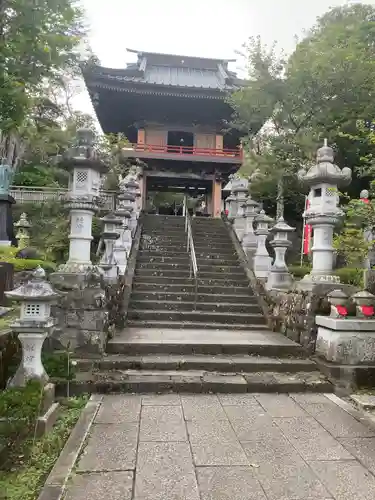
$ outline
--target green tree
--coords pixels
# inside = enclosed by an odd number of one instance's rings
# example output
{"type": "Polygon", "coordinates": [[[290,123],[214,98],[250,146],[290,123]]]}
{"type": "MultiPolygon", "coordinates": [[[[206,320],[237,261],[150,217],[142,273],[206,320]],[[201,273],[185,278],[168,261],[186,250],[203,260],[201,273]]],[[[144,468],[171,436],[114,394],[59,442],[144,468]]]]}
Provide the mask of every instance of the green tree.
{"type": "MultiPolygon", "coordinates": [[[[278,213],[283,211],[284,198],[292,177],[300,167],[308,165],[314,158],[316,149],[325,137],[337,148],[336,160],[339,165],[353,168],[367,166],[374,156],[374,146],[365,130],[364,123],[373,120],[375,109],[374,91],[375,79],[375,66],[373,60],[373,52],[375,29],[375,6],[356,4],[332,9],[317,20],[316,24],[300,42],[290,57],[279,56],[274,46],[267,49],[259,39],[251,39],[246,48],[248,64],[248,79],[244,88],[237,92],[230,98],[234,111],[233,125],[243,131],[248,149],[248,159],[244,166],[244,173],[259,169],[277,185],[278,213]],[[259,129],[266,122],[266,127],[259,129]]],[[[355,181],[352,186],[359,190],[355,181]]]]}
{"type": "Polygon", "coordinates": [[[58,81],[63,70],[76,70],[83,54],[79,47],[84,35],[82,12],[74,0],[0,0],[0,157],[5,157],[10,164],[15,165],[22,155],[24,147],[17,130],[24,125],[30,109],[34,106],[35,99],[42,95],[46,85],[58,81]]]}

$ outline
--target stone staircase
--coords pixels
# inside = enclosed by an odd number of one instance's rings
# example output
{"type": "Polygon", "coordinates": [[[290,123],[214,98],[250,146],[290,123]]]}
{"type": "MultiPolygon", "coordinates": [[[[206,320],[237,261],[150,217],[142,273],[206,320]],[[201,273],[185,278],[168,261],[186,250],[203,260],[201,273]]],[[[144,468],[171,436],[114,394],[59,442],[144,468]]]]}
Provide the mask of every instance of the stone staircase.
{"type": "Polygon", "coordinates": [[[197,304],[195,306],[195,280],[189,277],[190,261],[186,249],[186,236],[183,217],[147,216],[145,220],[133,285],[133,289],[128,314],[128,327],[178,328],[199,328],[212,329],[229,328],[239,330],[248,329],[263,330],[267,329],[264,318],[251,289],[244,271],[240,264],[223,222],[219,219],[199,218],[193,220],[193,235],[199,272],[197,304]]]}
{"type": "Polygon", "coordinates": [[[225,225],[220,219],[196,218],[192,223],[199,273],[197,301],[196,306],[194,280],[190,278],[189,267],[190,262],[186,249],[186,237],[183,217],[146,216],[138,256],[128,314],[127,328],[108,342],[106,356],[99,360],[79,360],[76,390],[108,392],[332,392],[332,386],[319,372],[314,362],[306,358],[300,346],[280,334],[270,331],[233,246],[225,225]]]}

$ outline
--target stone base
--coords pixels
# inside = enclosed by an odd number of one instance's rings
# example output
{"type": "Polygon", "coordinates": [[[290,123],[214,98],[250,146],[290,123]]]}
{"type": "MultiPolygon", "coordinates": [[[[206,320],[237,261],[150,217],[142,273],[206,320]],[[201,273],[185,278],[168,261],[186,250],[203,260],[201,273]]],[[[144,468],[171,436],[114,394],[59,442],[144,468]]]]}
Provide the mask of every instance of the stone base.
{"type": "Polygon", "coordinates": [[[375,364],[375,320],[357,319],[359,318],[347,319],[338,319],[329,317],[317,316],[316,323],[318,326],[318,331],[316,343],[316,354],[327,361],[347,365],[375,364]]]}
{"type": "Polygon", "coordinates": [[[351,392],[361,388],[368,388],[375,387],[375,366],[363,364],[361,365],[350,365],[338,364],[330,362],[321,358],[317,357],[316,360],[317,365],[321,372],[337,387],[344,390],[349,394],[351,392]]]}
{"type": "Polygon", "coordinates": [[[291,275],[288,270],[279,270],[271,269],[268,275],[268,279],[266,285],[266,290],[288,290],[292,288],[294,283],[291,275]]]}
{"type": "Polygon", "coordinates": [[[51,274],[51,281],[57,289],[63,292],[58,304],[52,308],[53,316],[56,320],[56,325],[52,335],[52,347],[58,348],[81,354],[87,353],[100,354],[104,352],[107,340],[108,324],[108,319],[102,274],[96,272],[97,267],[84,274],[63,273],[59,272],[51,274]]]}
{"type": "Polygon", "coordinates": [[[332,285],[336,285],[340,284],[340,277],[332,275],[312,274],[307,274],[298,282],[297,286],[300,290],[307,291],[312,291],[315,286],[322,284],[332,285]]]}
{"type": "Polygon", "coordinates": [[[268,278],[269,275],[272,262],[272,258],[270,256],[256,255],[255,254],[253,267],[255,276],[259,279],[264,279],[268,278]]]}
{"type": "MultiPolygon", "coordinates": [[[[26,373],[21,361],[21,363],[13,377],[8,381],[7,386],[8,387],[25,387],[30,379],[30,377],[28,373],[26,373]]],[[[38,380],[43,384],[47,384],[49,378],[46,372],[40,377],[33,377],[33,379],[38,380]]]]}

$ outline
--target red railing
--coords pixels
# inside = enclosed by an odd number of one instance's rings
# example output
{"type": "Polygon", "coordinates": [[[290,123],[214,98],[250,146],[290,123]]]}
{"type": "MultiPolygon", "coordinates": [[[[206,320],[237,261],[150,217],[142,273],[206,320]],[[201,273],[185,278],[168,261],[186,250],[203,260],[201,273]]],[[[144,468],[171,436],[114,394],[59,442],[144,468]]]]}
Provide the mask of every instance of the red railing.
{"type": "Polygon", "coordinates": [[[243,150],[239,147],[235,149],[223,149],[201,148],[186,146],[176,146],[166,145],[162,146],[158,145],[142,144],[131,144],[123,149],[125,150],[133,150],[137,152],[141,152],[159,154],[173,154],[184,155],[207,156],[213,156],[243,159],[243,150]]]}

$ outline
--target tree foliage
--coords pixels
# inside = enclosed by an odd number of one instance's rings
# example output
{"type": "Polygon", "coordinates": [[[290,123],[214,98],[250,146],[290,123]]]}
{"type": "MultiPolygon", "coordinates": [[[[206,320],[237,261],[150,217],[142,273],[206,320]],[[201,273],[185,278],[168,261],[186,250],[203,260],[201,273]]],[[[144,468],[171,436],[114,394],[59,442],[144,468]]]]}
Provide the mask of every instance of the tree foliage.
{"type": "MultiPolygon", "coordinates": [[[[258,169],[277,186],[279,213],[283,211],[284,199],[291,179],[299,169],[314,160],[315,152],[325,136],[337,151],[336,160],[341,167],[346,166],[355,170],[367,168],[373,164],[374,148],[373,133],[369,128],[375,115],[374,87],[375,81],[374,47],[375,43],[375,6],[361,4],[353,4],[332,9],[318,19],[316,24],[297,45],[290,57],[278,52],[276,46],[266,48],[260,39],[251,39],[245,48],[248,66],[248,77],[245,87],[234,94],[230,99],[234,112],[233,125],[242,130],[248,153],[243,169],[245,175],[258,169]]],[[[358,183],[354,182],[352,189],[358,190],[358,183]]]]}

